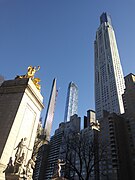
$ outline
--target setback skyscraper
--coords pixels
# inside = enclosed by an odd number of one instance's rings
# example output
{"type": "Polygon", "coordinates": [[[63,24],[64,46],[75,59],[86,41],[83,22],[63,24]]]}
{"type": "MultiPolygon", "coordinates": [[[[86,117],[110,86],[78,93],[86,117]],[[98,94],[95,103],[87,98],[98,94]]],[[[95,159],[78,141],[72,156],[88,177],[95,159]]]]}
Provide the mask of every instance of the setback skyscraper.
{"type": "Polygon", "coordinates": [[[77,114],[78,106],[78,88],[75,83],[71,82],[70,81],[68,88],[67,96],[66,105],[65,111],[64,122],[70,121],[70,117],[75,114],[77,114]]]}
{"type": "Polygon", "coordinates": [[[111,21],[110,17],[107,13],[103,13],[100,18],[100,25],[96,33],[96,39],[94,43],[95,57],[95,100],[96,118],[98,119],[103,117],[103,110],[105,110],[111,113],[114,112],[118,114],[120,114],[124,113],[124,108],[123,104],[122,95],[124,92],[125,85],[124,80],[124,78],[120,61],[119,53],[118,50],[115,35],[111,21]]]}

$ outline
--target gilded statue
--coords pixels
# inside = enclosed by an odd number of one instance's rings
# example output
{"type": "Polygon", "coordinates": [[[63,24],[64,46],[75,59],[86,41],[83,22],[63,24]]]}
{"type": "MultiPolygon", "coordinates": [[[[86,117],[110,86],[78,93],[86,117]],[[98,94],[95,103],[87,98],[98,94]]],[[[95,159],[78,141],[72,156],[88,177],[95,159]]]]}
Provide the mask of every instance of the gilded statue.
{"type": "Polygon", "coordinates": [[[38,68],[30,66],[29,65],[28,70],[26,76],[25,74],[26,78],[32,78],[33,79],[35,74],[40,68],[40,66],[36,67],[38,68]]]}
{"type": "Polygon", "coordinates": [[[41,87],[39,83],[40,81],[40,79],[38,78],[34,78],[35,73],[40,69],[40,66],[36,67],[28,66],[27,71],[28,72],[24,75],[16,76],[15,80],[16,79],[30,78],[31,78],[37,89],[40,91],[41,87]]]}
{"type": "Polygon", "coordinates": [[[17,76],[16,79],[18,78],[22,79],[23,78],[29,78],[34,79],[34,76],[36,72],[40,69],[40,67],[39,65],[36,69],[36,67],[28,66],[27,71],[28,72],[24,75],[17,76]]]}
{"type": "Polygon", "coordinates": [[[38,90],[42,89],[41,88],[40,84],[39,83],[41,80],[39,78],[35,78],[32,80],[38,90]]]}

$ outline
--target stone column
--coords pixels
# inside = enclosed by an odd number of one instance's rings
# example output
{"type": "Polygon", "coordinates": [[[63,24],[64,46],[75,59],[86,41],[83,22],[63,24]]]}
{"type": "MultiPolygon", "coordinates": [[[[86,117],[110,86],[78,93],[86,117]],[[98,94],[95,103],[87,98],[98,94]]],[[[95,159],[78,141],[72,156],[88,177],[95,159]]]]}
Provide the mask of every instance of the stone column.
{"type": "Polygon", "coordinates": [[[33,82],[30,78],[22,78],[24,79],[19,79],[4,81],[2,85],[0,87],[0,180],[5,180],[5,174],[3,173],[5,170],[9,161],[10,157],[12,157],[14,163],[15,157],[16,149],[15,149],[21,140],[22,138],[26,138],[26,144],[27,148],[25,151],[25,160],[24,164],[27,164],[28,161],[31,157],[35,138],[41,111],[43,108],[43,98],[40,92],[36,87],[33,82]]]}

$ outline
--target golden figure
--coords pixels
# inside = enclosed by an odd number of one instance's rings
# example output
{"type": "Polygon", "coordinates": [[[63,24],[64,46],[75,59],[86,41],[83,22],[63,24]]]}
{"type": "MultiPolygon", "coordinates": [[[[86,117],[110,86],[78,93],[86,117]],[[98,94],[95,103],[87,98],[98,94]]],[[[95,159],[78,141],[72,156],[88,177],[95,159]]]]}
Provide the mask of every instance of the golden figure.
{"type": "Polygon", "coordinates": [[[34,78],[35,73],[40,69],[40,66],[38,66],[38,68],[30,66],[29,65],[28,70],[26,76],[25,74],[26,78],[34,78]]]}
{"type": "Polygon", "coordinates": [[[39,78],[36,78],[32,79],[32,80],[38,90],[42,89],[41,88],[40,84],[38,84],[41,80],[39,78]]]}
{"type": "Polygon", "coordinates": [[[34,78],[35,73],[40,69],[40,66],[36,67],[38,68],[30,66],[29,66],[26,74],[24,75],[18,76],[14,79],[18,79],[19,77],[19,79],[26,78],[31,78],[37,89],[40,90],[41,88],[40,84],[38,84],[41,80],[38,78],[34,78]]]}

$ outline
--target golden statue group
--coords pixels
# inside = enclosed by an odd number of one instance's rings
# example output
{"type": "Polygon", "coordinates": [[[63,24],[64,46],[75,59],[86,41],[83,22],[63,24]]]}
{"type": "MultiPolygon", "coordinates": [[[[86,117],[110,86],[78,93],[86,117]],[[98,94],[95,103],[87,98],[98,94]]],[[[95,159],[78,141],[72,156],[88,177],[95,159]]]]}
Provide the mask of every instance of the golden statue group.
{"type": "Polygon", "coordinates": [[[38,68],[30,66],[29,66],[26,74],[25,75],[17,76],[16,79],[20,78],[18,79],[27,78],[31,78],[37,89],[40,90],[41,88],[40,83],[39,85],[40,79],[38,78],[34,78],[35,73],[40,69],[40,66],[36,67],[38,68]]]}

